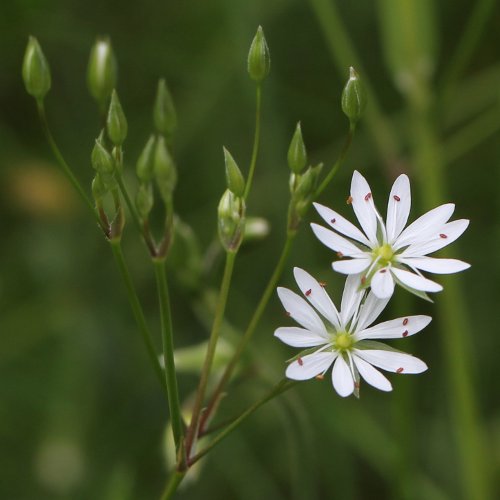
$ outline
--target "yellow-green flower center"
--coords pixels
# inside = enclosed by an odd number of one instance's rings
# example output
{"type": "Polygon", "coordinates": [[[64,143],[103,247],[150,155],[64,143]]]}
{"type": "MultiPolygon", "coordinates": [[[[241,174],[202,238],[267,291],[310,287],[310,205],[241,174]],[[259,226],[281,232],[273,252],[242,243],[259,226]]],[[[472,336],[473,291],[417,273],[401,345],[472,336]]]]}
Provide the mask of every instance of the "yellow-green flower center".
{"type": "Polygon", "coordinates": [[[378,261],[381,266],[384,267],[391,262],[394,256],[394,252],[391,246],[387,243],[374,250],[375,257],[379,259],[378,261]]]}
{"type": "Polygon", "coordinates": [[[335,335],[334,340],[334,347],[337,351],[341,351],[341,352],[345,351],[350,350],[350,349],[354,343],[354,341],[353,336],[346,332],[342,332],[335,335]]]}

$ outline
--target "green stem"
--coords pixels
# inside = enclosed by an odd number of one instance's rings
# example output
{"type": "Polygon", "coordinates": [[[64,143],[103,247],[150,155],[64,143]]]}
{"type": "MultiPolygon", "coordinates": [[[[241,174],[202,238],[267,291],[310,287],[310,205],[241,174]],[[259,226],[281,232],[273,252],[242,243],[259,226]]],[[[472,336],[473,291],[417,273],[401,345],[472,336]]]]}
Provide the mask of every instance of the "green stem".
{"type": "Polygon", "coordinates": [[[127,266],[123,254],[120,241],[116,240],[110,240],[111,249],[126,288],[128,297],[133,314],[147,350],[151,363],[158,378],[167,395],[167,387],[164,375],[158,359],[158,357],[150,331],[147,325],[143,310],[134,286],[127,266]]]}
{"type": "Polygon", "coordinates": [[[180,472],[175,470],[171,475],[168,481],[164,491],[162,495],[161,500],[170,500],[173,496],[177,490],[185,475],[186,475],[186,471],[180,472]]]}
{"type": "Polygon", "coordinates": [[[81,198],[106,236],[108,236],[109,228],[105,227],[98,214],[95,209],[94,205],[91,200],[85,192],[80,183],[74,175],[71,169],[64,158],[50,130],[47,119],[43,100],[37,100],[37,108],[42,128],[43,131],[59,166],[81,198]]]}
{"type": "Polygon", "coordinates": [[[332,167],[330,171],[321,184],[314,193],[313,198],[314,199],[318,198],[322,192],[323,192],[333,179],[344,160],[350,148],[354,134],[355,130],[355,125],[350,123],[349,131],[342,149],[340,154],[338,158],[332,167]]]}
{"type": "Polygon", "coordinates": [[[173,329],[172,328],[170,304],[165,265],[165,259],[153,259],[159,302],[161,321],[162,336],[165,372],[165,379],[168,392],[168,401],[173,434],[177,454],[179,455],[180,448],[182,443],[183,427],[177,380],[174,357],[173,329]]]}
{"type": "Polygon", "coordinates": [[[261,87],[259,83],[256,88],[256,106],[255,125],[255,129],[253,146],[251,159],[248,176],[243,197],[246,200],[250,191],[252,183],[255,170],[257,157],[259,148],[260,134],[260,129],[261,101],[261,87]]]}
{"type": "Polygon", "coordinates": [[[226,257],[226,262],[213,324],[205,358],[196,395],[195,404],[194,402],[192,417],[186,438],[186,450],[188,458],[198,432],[198,424],[208,382],[222,322],[224,316],[236,254],[235,252],[227,252],[226,257]]]}
{"type": "Polygon", "coordinates": [[[245,348],[253,335],[258,324],[263,314],[271,296],[275,289],[289,255],[294,240],[297,233],[295,231],[288,232],[286,240],[277,264],[255,311],[248,326],[222,376],[203,415],[200,425],[200,432],[203,432],[225,386],[229,380],[245,348]]]}
{"type": "Polygon", "coordinates": [[[290,380],[283,379],[264,397],[253,404],[238,417],[233,420],[226,428],[215,437],[207,447],[202,450],[189,460],[189,466],[191,466],[208,453],[214,447],[236,428],[249,416],[264,404],[287,390],[294,386],[298,382],[290,380]]]}

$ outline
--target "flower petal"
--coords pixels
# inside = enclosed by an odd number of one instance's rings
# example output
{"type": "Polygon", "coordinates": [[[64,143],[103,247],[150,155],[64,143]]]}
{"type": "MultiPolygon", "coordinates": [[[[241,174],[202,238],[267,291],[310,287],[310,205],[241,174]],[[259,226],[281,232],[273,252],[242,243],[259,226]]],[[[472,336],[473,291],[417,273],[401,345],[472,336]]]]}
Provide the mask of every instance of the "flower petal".
{"type": "Polygon", "coordinates": [[[426,213],[417,219],[404,230],[396,240],[393,245],[394,250],[397,250],[405,246],[423,241],[435,232],[449,220],[453,213],[455,208],[454,204],[448,203],[435,208],[426,213]]]}
{"type": "Polygon", "coordinates": [[[281,327],[275,330],[274,335],[280,339],[283,342],[293,347],[299,347],[302,348],[323,345],[328,341],[322,336],[305,329],[297,327],[281,327]]]}
{"type": "Polygon", "coordinates": [[[320,318],[310,305],[305,300],[289,289],[278,287],[277,291],[280,299],[287,313],[304,328],[322,336],[327,339],[329,338],[325,327],[320,318]]]}
{"type": "MultiPolygon", "coordinates": [[[[373,323],[385,308],[390,298],[390,297],[382,299],[378,298],[372,290],[368,295],[368,296],[364,303],[361,307],[359,316],[356,327],[357,331],[361,330],[373,323]]],[[[356,336],[357,339],[357,333],[356,336]]]]}
{"type": "Polygon", "coordinates": [[[394,281],[389,268],[385,267],[376,272],[371,281],[370,285],[373,292],[379,299],[389,299],[392,295],[394,291],[394,281]]]}
{"type": "Polygon", "coordinates": [[[368,268],[370,264],[371,259],[367,257],[361,258],[356,258],[345,260],[336,261],[332,263],[332,267],[334,271],[344,274],[357,274],[362,272],[368,268]]]}
{"type": "Polygon", "coordinates": [[[337,358],[332,370],[332,380],[333,386],[337,393],[342,397],[346,397],[353,393],[354,389],[354,380],[350,368],[340,354],[337,358]]]}
{"type": "Polygon", "coordinates": [[[399,269],[392,267],[391,271],[397,279],[409,288],[426,292],[437,292],[442,291],[443,287],[439,284],[435,282],[411,272],[405,270],[399,269]]]}
{"type": "Polygon", "coordinates": [[[352,205],[357,218],[362,228],[372,245],[373,246],[377,245],[377,215],[370,187],[365,179],[358,171],[354,171],[351,184],[351,191],[352,205]]]}
{"type": "Polygon", "coordinates": [[[368,383],[374,387],[383,391],[387,391],[388,392],[392,390],[392,386],[388,379],[379,371],[376,369],[369,363],[365,361],[358,356],[354,355],[352,357],[355,364],[362,378],[368,383]]]}
{"type": "Polygon", "coordinates": [[[336,231],[369,247],[371,246],[369,241],[363,233],[359,229],[346,219],[336,212],[326,206],[316,203],[312,203],[321,217],[336,231]]]}
{"type": "Polygon", "coordinates": [[[358,356],[369,363],[384,370],[397,373],[410,373],[414,374],[423,372],[429,367],[421,360],[409,354],[392,351],[370,349],[366,350],[355,349],[353,352],[358,356]]]}
{"type": "Polygon", "coordinates": [[[339,252],[345,256],[350,256],[350,257],[363,255],[362,251],[347,239],[324,227],[314,223],[311,223],[311,228],[318,239],[325,245],[334,251],[339,252]]]}
{"type": "Polygon", "coordinates": [[[448,223],[443,226],[436,228],[431,235],[428,236],[427,240],[420,240],[420,242],[410,245],[401,255],[401,257],[420,257],[436,251],[450,244],[460,237],[469,225],[469,221],[464,219],[460,219],[448,223]]]}
{"type": "Polygon", "coordinates": [[[410,257],[406,258],[400,258],[399,261],[404,264],[408,265],[410,267],[437,274],[449,274],[459,272],[469,268],[471,264],[455,259],[435,258],[429,257],[410,257]]]}
{"type": "Polygon", "coordinates": [[[364,295],[365,291],[360,289],[361,281],[360,275],[356,275],[352,274],[347,277],[342,298],[340,315],[342,327],[345,328],[347,324],[358,310],[361,301],[364,295]]]}
{"type": "Polygon", "coordinates": [[[408,177],[403,174],[397,178],[392,187],[389,198],[387,212],[387,236],[389,244],[393,243],[396,238],[400,235],[406,224],[409,216],[411,204],[411,198],[410,183],[408,177]]]}
{"type": "Polygon", "coordinates": [[[334,326],[338,329],[340,329],[340,318],[337,309],[329,296],[323,287],[308,273],[302,269],[295,267],[294,270],[294,276],[299,287],[311,304],[334,326]]]}
{"type": "Polygon", "coordinates": [[[288,366],[286,370],[286,377],[295,380],[308,380],[326,371],[338,355],[338,353],[329,351],[331,352],[316,352],[297,359],[288,366]]]}
{"type": "Polygon", "coordinates": [[[356,341],[367,339],[389,339],[407,337],[419,332],[423,329],[430,323],[432,319],[430,316],[420,315],[415,315],[383,322],[372,327],[361,330],[356,333],[355,336],[356,341]]]}

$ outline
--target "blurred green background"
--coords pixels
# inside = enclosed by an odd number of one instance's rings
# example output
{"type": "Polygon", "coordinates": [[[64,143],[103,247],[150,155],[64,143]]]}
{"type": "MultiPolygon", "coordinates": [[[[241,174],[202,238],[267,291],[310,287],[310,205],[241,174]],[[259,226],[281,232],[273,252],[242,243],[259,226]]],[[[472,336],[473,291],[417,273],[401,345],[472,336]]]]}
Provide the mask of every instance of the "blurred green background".
{"type": "MultiPolygon", "coordinates": [[[[246,73],[246,54],[257,25],[263,24],[272,55],[272,68],[263,90],[262,146],[248,213],[268,218],[272,231],[266,240],[244,247],[238,258],[227,314],[226,337],[238,336],[248,322],[282,246],[288,198],[286,152],[296,122],[300,119],[311,161],[334,162],[349,124],[340,110],[340,95],[352,64],[370,88],[369,105],[346,164],[320,200],[354,219],[345,203],[353,167],[368,176],[381,212],[394,177],[402,170],[411,176],[414,202],[412,217],[447,200],[457,203],[455,218],[471,218],[470,228],[448,254],[471,262],[472,269],[458,276],[438,278],[446,287],[431,306],[399,289],[384,318],[420,313],[431,314],[435,320],[423,333],[397,346],[424,359],[431,369],[419,377],[391,377],[395,391],[385,395],[364,384],[360,400],[338,398],[327,380],[306,382],[259,411],[203,461],[199,478],[180,491],[179,498],[278,499],[498,499],[500,470],[500,414],[498,390],[499,217],[500,99],[500,9],[495,1],[380,0],[373,2],[274,0],[150,1],[2,0],[0,12],[0,499],[158,499],[167,475],[163,447],[167,408],[139,337],[109,249],[64,178],[59,174],[40,130],[33,100],[25,93],[19,72],[28,34],[37,36],[51,65],[53,85],[46,102],[53,133],[85,186],[91,182],[90,151],[99,130],[98,113],[86,89],[85,73],[90,48],[98,34],[111,36],[119,67],[119,92],[130,126],[124,154],[130,171],[152,127],[151,108],[158,77],[168,79],[180,120],[174,149],[180,177],[175,197],[176,211],[193,229],[204,253],[215,238],[217,204],[224,186],[222,144],[229,148],[242,168],[248,165],[253,135],[254,87],[246,73]]],[[[273,297],[240,373],[220,411],[231,416],[265,391],[267,385],[280,379],[292,351],[271,336],[285,322],[279,301],[273,297]]],[[[220,255],[211,260],[199,289],[187,286],[182,252],[174,254],[170,263],[176,345],[193,345],[207,339],[211,296],[221,275],[220,255]]],[[[339,297],[343,279],[330,270],[331,255],[304,224],[281,283],[293,287],[292,266],[299,265],[326,281],[333,297],[339,297]]],[[[158,333],[159,323],[153,273],[142,245],[129,223],[123,245],[152,329],[158,333]]],[[[196,385],[196,376],[186,373],[180,379],[182,397],[187,398],[196,385]]]]}

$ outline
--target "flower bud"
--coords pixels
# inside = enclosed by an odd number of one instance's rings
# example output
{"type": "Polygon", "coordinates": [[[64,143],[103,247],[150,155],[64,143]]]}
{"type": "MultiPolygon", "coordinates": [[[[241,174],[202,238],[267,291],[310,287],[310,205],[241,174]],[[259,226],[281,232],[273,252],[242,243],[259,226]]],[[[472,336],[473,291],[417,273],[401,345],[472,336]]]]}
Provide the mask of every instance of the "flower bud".
{"type": "Polygon", "coordinates": [[[300,122],[298,122],[288,150],[288,163],[289,167],[293,172],[297,174],[301,172],[305,166],[307,162],[307,154],[305,146],[302,135],[300,122]]]}
{"type": "Polygon", "coordinates": [[[104,107],[113,90],[116,86],[117,80],[117,66],[116,61],[109,38],[106,37],[97,39],[91,50],[87,70],[87,83],[90,94],[94,97],[99,104],[104,107]]]}
{"type": "Polygon", "coordinates": [[[365,90],[356,72],[353,67],[350,67],[350,76],[348,81],[343,90],[341,101],[342,109],[349,119],[352,126],[355,125],[366,107],[366,95],[365,90]]]}
{"type": "Polygon", "coordinates": [[[51,85],[51,77],[49,65],[36,38],[30,35],[26,49],[23,62],[22,71],[22,75],[27,92],[37,100],[43,100],[50,89],[51,85]]]}
{"type": "Polygon", "coordinates": [[[153,111],[154,123],[157,131],[167,137],[172,135],[175,131],[177,127],[177,116],[172,98],[164,79],[159,79],[156,97],[153,111]]]}
{"type": "Polygon", "coordinates": [[[270,55],[269,51],[262,27],[260,25],[251,44],[248,56],[248,72],[251,78],[258,83],[261,83],[268,74],[270,70],[270,55]]]}
{"type": "Polygon", "coordinates": [[[97,172],[92,182],[92,186],[91,187],[93,196],[95,201],[98,202],[109,192],[108,188],[104,182],[100,174],[97,172]]]}
{"type": "Polygon", "coordinates": [[[108,135],[113,144],[120,146],[122,145],[127,135],[128,126],[127,121],[115,89],[113,89],[107,119],[107,129],[108,135]]]}
{"type": "Polygon", "coordinates": [[[136,168],[136,172],[137,176],[141,182],[147,182],[151,181],[154,175],[154,164],[155,142],[155,136],[151,135],[146,144],[139,157],[137,161],[136,168]]]}
{"type": "Polygon", "coordinates": [[[154,199],[152,184],[149,182],[140,185],[136,196],[136,207],[140,217],[143,219],[147,219],[153,207],[154,199]]]}
{"type": "Polygon", "coordinates": [[[103,145],[100,139],[96,139],[94,147],[91,154],[91,162],[94,169],[100,174],[105,175],[109,175],[113,174],[114,170],[114,163],[113,159],[111,155],[106,149],[103,145]]]}
{"type": "Polygon", "coordinates": [[[241,172],[233,157],[227,149],[223,147],[225,163],[225,169],[227,185],[228,189],[234,194],[239,197],[243,196],[245,188],[245,181],[241,172]]]}
{"type": "Polygon", "coordinates": [[[218,208],[218,223],[219,237],[222,244],[226,251],[231,252],[236,252],[242,241],[245,223],[245,203],[243,198],[235,196],[228,188],[224,193],[220,201],[218,208]]]}
{"type": "Polygon", "coordinates": [[[162,198],[165,202],[170,199],[176,184],[177,178],[176,170],[174,162],[167,148],[164,136],[157,137],[154,158],[154,175],[162,198]]]}

